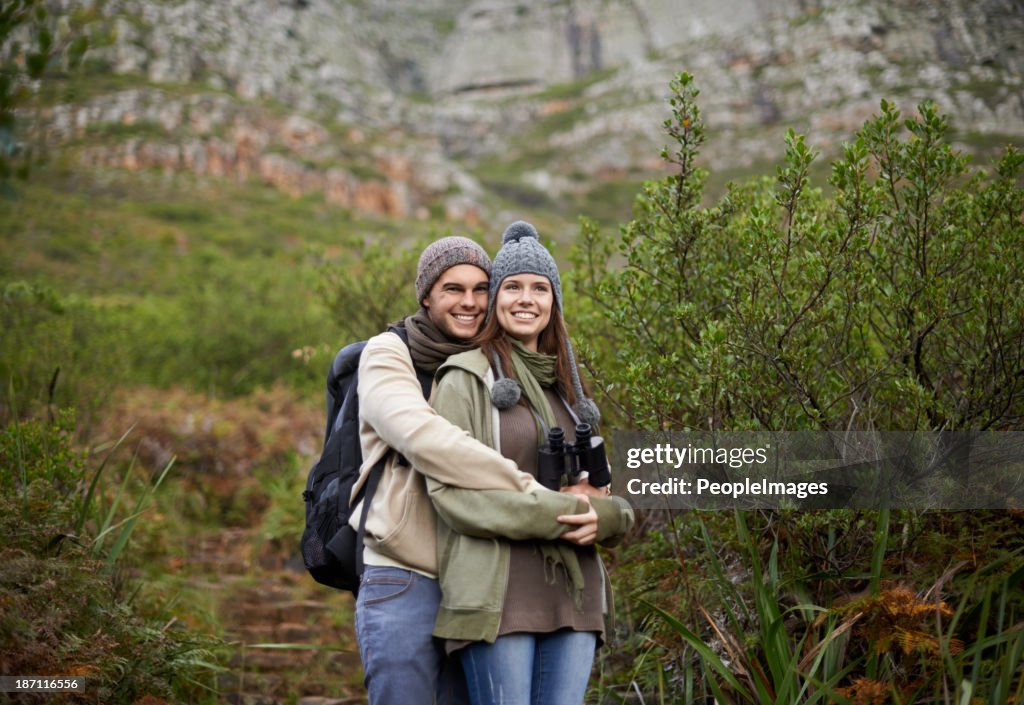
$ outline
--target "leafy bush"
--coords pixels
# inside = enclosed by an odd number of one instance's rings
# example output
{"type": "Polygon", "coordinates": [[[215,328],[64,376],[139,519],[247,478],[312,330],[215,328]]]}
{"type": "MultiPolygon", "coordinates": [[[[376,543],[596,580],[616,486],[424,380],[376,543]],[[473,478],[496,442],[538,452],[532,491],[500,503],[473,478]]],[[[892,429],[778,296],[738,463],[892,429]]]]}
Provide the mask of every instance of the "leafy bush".
{"type": "Polygon", "coordinates": [[[419,256],[425,247],[443,235],[435,233],[415,238],[411,243],[398,248],[392,243],[382,242],[348,241],[346,250],[350,257],[341,261],[326,258],[321,261],[318,292],[332,314],[335,323],[343,333],[341,340],[349,342],[367,338],[386,329],[389,324],[415,312],[419,305],[415,300],[414,287],[419,256]]]}
{"type": "Polygon", "coordinates": [[[93,422],[93,413],[110,395],[110,380],[116,379],[124,361],[124,348],[96,334],[103,329],[103,319],[94,306],[75,297],[63,297],[47,287],[22,281],[6,283],[0,291],[0,323],[5,331],[0,343],[0,379],[5,388],[0,408],[0,421],[11,420],[14,409],[21,409],[33,415],[40,415],[45,407],[73,407],[78,410],[80,423],[87,427],[93,422]]]}
{"type": "Polygon", "coordinates": [[[147,298],[106,311],[109,339],[122,341],[128,363],[120,381],[125,384],[167,386],[182,384],[217,395],[237,396],[283,383],[307,389],[313,386],[311,373],[293,360],[292,353],[316,331],[323,312],[293,272],[284,273],[270,261],[233,261],[218,256],[209,258],[201,273],[190,273],[181,291],[172,296],[147,298]]]}
{"type": "MultiPolygon", "coordinates": [[[[75,425],[70,412],[59,412],[52,421],[14,419],[0,431],[0,556],[4,568],[0,580],[0,671],[5,673],[81,675],[87,684],[80,700],[130,704],[147,695],[195,701],[205,698],[216,658],[215,641],[177,627],[165,612],[139,609],[115,567],[148,494],[143,491],[133,513],[126,514],[118,501],[100,501],[109,486],[102,479],[102,466],[90,474],[86,455],[73,449],[71,439],[75,425]]],[[[50,696],[40,694],[35,701],[44,702],[50,696]]]]}
{"type": "MultiPolygon", "coordinates": [[[[678,173],[644,186],[629,222],[615,238],[584,219],[571,271],[574,332],[612,413],[610,424],[648,430],[1019,430],[1024,419],[1024,304],[1017,294],[1024,280],[1015,258],[1024,243],[1024,156],[1011,147],[991,172],[974,169],[944,141],[947,122],[928,101],[907,121],[885,100],[832,166],[829,191],[812,187],[809,176],[816,154],[801,135],[787,133],[785,163],[770,177],[731,185],[720,201],[708,203],[703,189],[708,174],[696,165],[705,134],[692,77],[684,73],[672,83],[671,116],[664,124],[673,145],[662,152],[678,173]]],[[[625,702],[635,690],[662,702],[805,703],[1015,702],[1024,697],[1024,629],[1024,560],[1019,513],[942,514],[837,511],[817,512],[719,513],[641,516],[646,538],[626,548],[615,573],[635,654],[630,669],[614,658],[607,659],[602,692],[625,702]]]]}
{"type": "Polygon", "coordinates": [[[0,211],[0,319],[6,332],[0,344],[0,371],[5,388],[13,381],[20,409],[52,403],[79,409],[79,426],[87,431],[92,426],[94,408],[109,399],[112,388],[131,385],[183,386],[220,396],[237,396],[283,383],[307,393],[321,392],[325,365],[306,365],[293,354],[305,347],[338,346],[326,309],[313,291],[317,277],[304,243],[294,235],[305,222],[312,241],[328,239],[335,227],[307,203],[303,209],[245,187],[203,203],[188,182],[156,189],[141,175],[135,188],[114,175],[108,185],[117,195],[76,191],[103,188],[99,180],[47,172],[48,180],[28,183],[13,207],[0,211]],[[60,372],[50,394],[51,381],[58,367],[60,372]],[[237,207],[244,196],[254,202],[237,207]]]}
{"type": "Polygon", "coordinates": [[[955,538],[982,550],[946,553],[946,562],[930,563],[931,542],[950,540],[953,522],[941,516],[917,517],[907,514],[835,512],[841,517],[870,521],[867,556],[846,569],[807,576],[808,558],[785,544],[806,522],[837,523],[809,513],[792,516],[736,512],[722,513],[698,513],[667,527],[653,527],[647,541],[633,543],[620,563],[616,581],[631,590],[626,612],[636,624],[634,664],[606,678],[604,688],[615,695],[633,689],[659,694],[659,702],[780,703],[907,703],[930,702],[1016,702],[1024,691],[1024,632],[1019,621],[1024,611],[1024,549],[1019,538],[1021,517],[1003,516],[995,526],[965,521],[955,538]],[[679,553],[664,550],[674,531],[684,542],[679,553]],[[638,579],[634,572],[661,563],[659,568],[638,579]]]}
{"type": "Polygon", "coordinates": [[[1023,154],[1010,147],[992,172],[968,171],[968,160],[943,141],[948,121],[927,101],[919,106],[919,116],[901,121],[895,106],[883,100],[880,115],[864,125],[831,168],[831,195],[810,186],[807,173],[816,155],[801,135],[787,134],[785,163],[774,178],[733,185],[719,203],[702,206],[704,171],[695,166],[704,132],[692,79],[684,74],[674,83],[673,116],[665,125],[676,146],[663,155],[679,168],[676,175],[647,184],[617,242],[585,221],[573,265],[576,290],[591,304],[577,311],[575,332],[593,348],[602,381],[634,426],[644,428],[762,429],[975,430],[1018,428],[1024,420],[1024,302],[1017,294],[1024,282],[1015,254],[1024,246],[1023,154]],[[620,269],[605,266],[616,254],[625,261],[620,269]]]}

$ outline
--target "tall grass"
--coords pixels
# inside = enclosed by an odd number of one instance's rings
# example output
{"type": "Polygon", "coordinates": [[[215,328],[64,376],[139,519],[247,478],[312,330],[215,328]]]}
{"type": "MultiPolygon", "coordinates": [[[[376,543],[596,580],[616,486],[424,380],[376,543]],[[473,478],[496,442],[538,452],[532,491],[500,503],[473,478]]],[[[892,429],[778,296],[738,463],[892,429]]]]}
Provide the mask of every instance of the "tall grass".
{"type": "Polygon", "coordinates": [[[889,569],[891,515],[889,511],[876,512],[868,573],[855,576],[866,588],[853,595],[831,595],[822,605],[812,602],[809,589],[780,569],[780,543],[777,535],[768,541],[750,530],[746,513],[735,511],[735,537],[749,572],[749,580],[730,579],[722,558],[733,550],[717,542],[701,514],[695,518],[701,540],[700,550],[715,599],[713,604],[684,603],[685,612],[677,613],[651,599],[638,600],[661,629],[679,639],[684,661],[670,688],[665,685],[665,673],[658,667],[654,703],[693,703],[807,705],[818,703],[941,703],[945,705],[1001,705],[1024,702],[1024,548],[1017,548],[961,577],[966,560],[953,565],[926,590],[915,593],[889,569]],[[957,595],[955,610],[942,599],[944,593],[957,595]],[[949,583],[958,580],[955,592],[949,583]]]}
{"type": "Polygon", "coordinates": [[[127,705],[146,695],[196,703],[207,702],[214,692],[212,682],[221,658],[219,641],[181,627],[169,612],[158,604],[141,605],[134,600],[137,587],[124,569],[130,559],[130,539],[151,506],[173,463],[168,463],[154,478],[137,472],[131,462],[117,481],[111,474],[113,453],[126,442],[128,431],[120,437],[95,469],[91,469],[87,454],[73,447],[74,414],[57,410],[52,419],[20,418],[16,412],[0,432],[0,564],[5,565],[0,577],[0,666],[5,672],[83,675],[90,695],[97,702],[127,705]]]}
{"type": "Polygon", "coordinates": [[[151,486],[146,486],[139,492],[132,510],[125,515],[121,515],[122,500],[127,504],[128,487],[133,474],[137,456],[133,455],[132,461],[126,471],[113,499],[103,512],[102,495],[95,495],[93,491],[109,455],[94,473],[94,479],[90,484],[90,491],[82,505],[82,513],[79,522],[89,514],[93,514],[99,521],[92,543],[94,557],[104,556],[107,568],[112,570],[124,551],[139,519],[150,507],[156,493],[174,464],[173,456],[166,464],[151,486]],[[93,497],[99,498],[94,508],[89,498],[93,497]],[[107,539],[113,535],[113,541],[108,546],[107,539]]]}

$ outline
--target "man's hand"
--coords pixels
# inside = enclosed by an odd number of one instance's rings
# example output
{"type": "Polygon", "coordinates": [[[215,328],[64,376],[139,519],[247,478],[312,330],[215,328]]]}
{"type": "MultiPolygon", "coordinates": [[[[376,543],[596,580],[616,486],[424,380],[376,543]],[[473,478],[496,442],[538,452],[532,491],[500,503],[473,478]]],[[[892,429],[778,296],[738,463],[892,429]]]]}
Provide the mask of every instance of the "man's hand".
{"type": "Polygon", "coordinates": [[[571,528],[561,535],[561,538],[577,545],[586,546],[594,543],[598,533],[598,515],[591,504],[588,494],[578,495],[587,503],[589,510],[581,514],[561,515],[556,518],[558,522],[569,525],[571,528]]]}

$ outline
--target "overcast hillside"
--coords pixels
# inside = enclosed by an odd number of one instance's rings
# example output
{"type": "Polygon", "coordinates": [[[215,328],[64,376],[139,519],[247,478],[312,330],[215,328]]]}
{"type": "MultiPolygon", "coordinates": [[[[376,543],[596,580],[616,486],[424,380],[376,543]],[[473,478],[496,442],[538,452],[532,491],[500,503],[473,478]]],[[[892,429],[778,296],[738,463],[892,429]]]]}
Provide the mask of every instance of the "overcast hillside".
{"type": "Polygon", "coordinates": [[[668,81],[682,69],[695,74],[709,128],[706,166],[723,177],[742,175],[777,158],[786,127],[807,133],[810,143],[828,155],[889,97],[907,110],[929,97],[950,115],[956,139],[966,150],[987,152],[1007,142],[1024,142],[1024,4],[1018,0],[666,0],[513,2],[509,0],[409,0],[334,2],[327,0],[108,0],[92,30],[95,42],[87,63],[91,88],[59,96],[40,122],[52,143],[76,143],[85,162],[128,168],[159,167],[234,178],[259,178],[293,194],[323,192],[326,201],[359,211],[477,223],[491,219],[503,207],[522,205],[600,211],[606,200],[629,201],[609,185],[657,174],[668,81]]]}

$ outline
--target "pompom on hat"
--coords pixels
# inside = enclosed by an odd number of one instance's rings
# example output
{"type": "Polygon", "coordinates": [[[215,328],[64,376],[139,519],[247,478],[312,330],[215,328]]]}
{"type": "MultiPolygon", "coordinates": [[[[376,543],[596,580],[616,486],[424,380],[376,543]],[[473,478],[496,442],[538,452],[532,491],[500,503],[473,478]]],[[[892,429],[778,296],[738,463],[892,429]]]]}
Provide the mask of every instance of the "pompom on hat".
{"type": "MultiPolygon", "coordinates": [[[[488,315],[492,315],[496,298],[501,282],[508,277],[518,274],[533,274],[546,277],[551,283],[556,307],[562,311],[562,292],[560,278],[556,262],[548,250],[540,243],[538,232],[532,224],[520,220],[513,223],[506,228],[502,238],[503,245],[492,262],[488,309],[488,315]]],[[[572,409],[580,421],[596,426],[600,420],[600,413],[595,403],[585,396],[579,376],[573,348],[566,331],[566,352],[576,402],[572,409]]],[[[495,354],[492,362],[497,378],[491,390],[492,403],[500,410],[508,409],[518,403],[521,395],[521,389],[515,380],[505,377],[499,360],[495,354]]]]}

